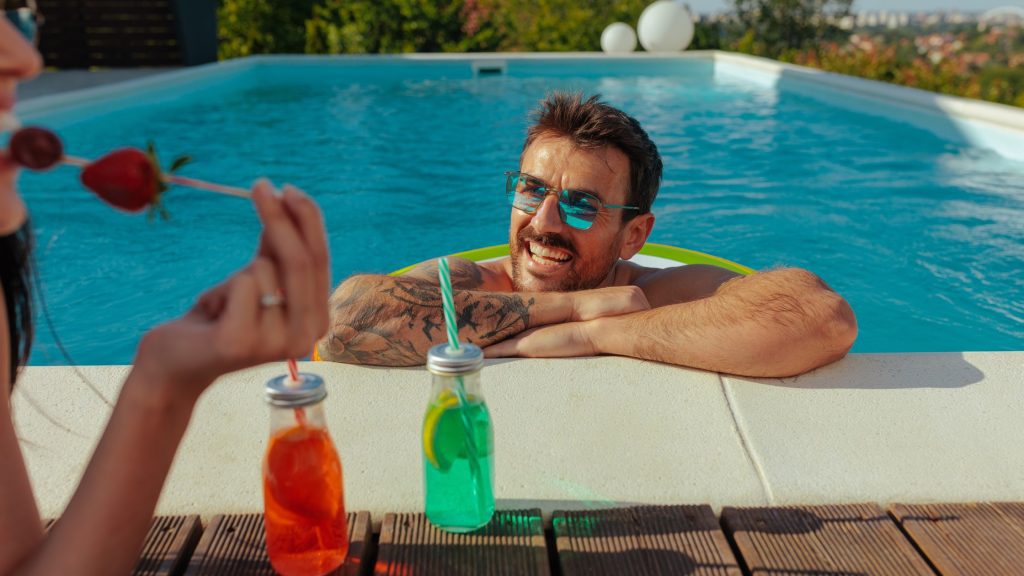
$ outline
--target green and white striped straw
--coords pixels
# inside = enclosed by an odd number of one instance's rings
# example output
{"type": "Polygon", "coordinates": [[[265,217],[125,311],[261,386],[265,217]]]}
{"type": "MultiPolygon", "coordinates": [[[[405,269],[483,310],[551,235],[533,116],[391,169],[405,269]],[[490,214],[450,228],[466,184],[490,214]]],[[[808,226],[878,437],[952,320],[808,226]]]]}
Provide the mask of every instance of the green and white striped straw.
{"type": "Polygon", "coordinates": [[[443,311],[449,343],[449,347],[453,350],[459,350],[458,329],[454,307],[453,292],[450,277],[450,271],[448,261],[446,257],[439,258],[439,279],[442,296],[443,311]]]}
{"type": "MultiPolygon", "coordinates": [[[[468,408],[469,403],[466,393],[462,376],[456,376],[456,384],[454,390],[459,403],[459,408],[469,459],[470,471],[473,479],[474,491],[481,506],[483,493],[481,483],[484,479],[481,474],[479,466],[477,449],[473,435],[473,427],[469,419],[468,408]]],[[[463,350],[459,348],[458,333],[458,327],[454,307],[453,292],[450,279],[450,271],[447,257],[441,257],[439,261],[439,280],[442,296],[442,304],[449,344],[449,349],[461,354],[463,350]]]]}

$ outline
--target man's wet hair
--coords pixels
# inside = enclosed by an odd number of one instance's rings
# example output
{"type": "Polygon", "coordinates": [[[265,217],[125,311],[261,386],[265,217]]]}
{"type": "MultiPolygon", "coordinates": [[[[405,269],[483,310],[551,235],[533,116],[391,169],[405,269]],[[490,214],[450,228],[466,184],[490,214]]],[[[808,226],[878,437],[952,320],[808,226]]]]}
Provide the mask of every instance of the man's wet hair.
{"type": "Polygon", "coordinates": [[[663,164],[656,146],[637,120],[618,109],[600,101],[600,94],[584,99],[582,93],[553,92],[542,100],[533,117],[534,123],[528,130],[522,153],[540,136],[567,137],[580,149],[596,149],[611,146],[620,150],[629,158],[630,172],[630,184],[625,204],[639,206],[639,211],[627,210],[622,211],[623,223],[638,215],[650,212],[661,181],[663,164]]]}

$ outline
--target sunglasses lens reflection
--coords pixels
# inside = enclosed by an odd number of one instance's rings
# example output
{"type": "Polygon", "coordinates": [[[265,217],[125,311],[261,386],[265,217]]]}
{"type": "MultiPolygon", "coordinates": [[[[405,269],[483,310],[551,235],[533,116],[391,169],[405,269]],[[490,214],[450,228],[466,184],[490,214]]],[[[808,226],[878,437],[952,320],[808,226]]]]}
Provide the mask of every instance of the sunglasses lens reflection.
{"type": "MultiPolygon", "coordinates": [[[[563,190],[558,195],[560,217],[563,222],[572,227],[581,230],[586,230],[591,227],[600,209],[599,201],[588,194],[576,191],[563,190]]],[[[511,173],[507,176],[506,187],[506,193],[513,207],[532,215],[550,192],[543,182],[528,176],[517,173],[511,173]]]]}

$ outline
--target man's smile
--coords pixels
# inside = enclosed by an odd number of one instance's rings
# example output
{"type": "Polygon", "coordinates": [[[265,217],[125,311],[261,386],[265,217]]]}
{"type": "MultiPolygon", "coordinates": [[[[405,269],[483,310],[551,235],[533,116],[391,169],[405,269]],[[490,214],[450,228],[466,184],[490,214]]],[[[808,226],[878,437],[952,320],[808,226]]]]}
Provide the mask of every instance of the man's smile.
{"type": "Polygon", "coordinates": [[[559,267],[564,265],[571,261],[573,257],[571,253],[562,249],[544,245],[533,241],[526,241],[527,247],[531,262],[537,265],[548,267],[559,267]]]}

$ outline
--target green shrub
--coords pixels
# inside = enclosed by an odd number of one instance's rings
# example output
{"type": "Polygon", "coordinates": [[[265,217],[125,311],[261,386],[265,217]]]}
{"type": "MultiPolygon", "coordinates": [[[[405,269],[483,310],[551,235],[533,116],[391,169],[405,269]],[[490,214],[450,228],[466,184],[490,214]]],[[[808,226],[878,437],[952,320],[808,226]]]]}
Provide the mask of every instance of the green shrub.
{"type": "Polygon", "coordinates": [[[640,15],[651,0],[592,0],[585,2],[570,0],[481,0],[481,4],[488,7],[490,18],[489,23],[493,28],[500,49],[510,51],[600,51],[600,36],[606,26],[617,21],[625,22],[635,28],[640,15]]]}
{"type": "Polygon", "coordinates": [[[600,51],[600,34],[613,21],[624,21],[635,27],[639,16],[650,0],[461,0],[222,0],[219,11],[220,57],[227,58],[261,53],[300,52],[333,54],[350,53],[445,52],[483,51],[600,51]]]}
{"type": "Polygon", "coordinates": [[[302,52],[305,46],[305,21],[310,15],[316,0],[222,0],[218,13],[219,57],[223,59],[257,54],[302,52]]]}
{"type": "Polygon", "coordinates": [[[380,53],[465,51],[478,47],[465,32],[466,13],[464,0],[323,0],[314,6],[312,16],[306,23],[305,51],[309,53],[380,53]]]}

